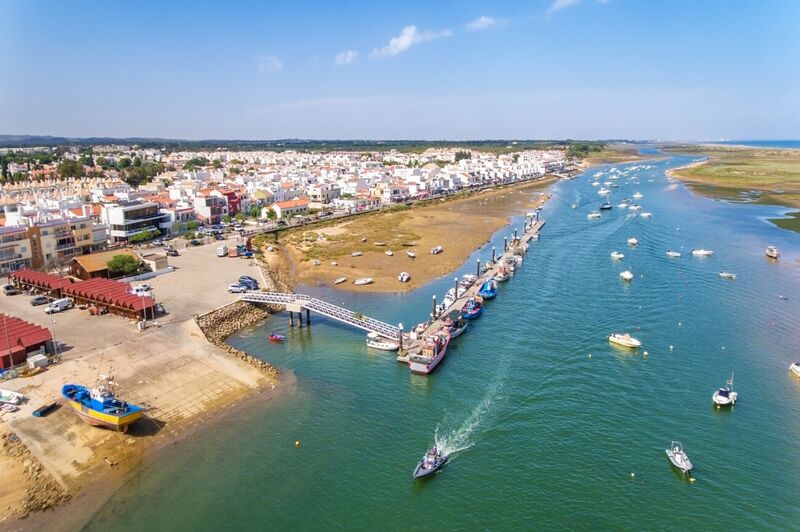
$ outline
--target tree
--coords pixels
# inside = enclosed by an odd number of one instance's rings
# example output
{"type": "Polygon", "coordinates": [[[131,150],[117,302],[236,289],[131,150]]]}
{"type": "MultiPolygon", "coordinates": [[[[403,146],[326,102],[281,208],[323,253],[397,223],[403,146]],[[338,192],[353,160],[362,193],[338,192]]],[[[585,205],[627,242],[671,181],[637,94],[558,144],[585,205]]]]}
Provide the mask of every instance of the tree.
{"type": "Polygon", "coordinates": [[[457,162],[463,159],[471,159],[472,155],[471,152],[467,151],[457,151],[455,155],[455,162],[457,162]]]}
{"type": "Polygon", "coordinates": [[[232,219],[230,215],[227,214],[223,216],[223,222],[227,224],[231,223],[232,219]]]}
{"type": "Polygon", "coordinates": [[[245,214],[242,212],[238,212],[235,216],[234,218],[238,221],[240,222],[244,222],[246,218],[245,214]]]}
{"type": "Polygon", "coordinates": [[[213,168],[216,169],[220,169],[224,166],[223,165],[220,159],[215,159],[212,164],[213,168]]]}
{"type": "Polygon", "coordinates": [[[199,224],[197,221],[191,220],[193,221],[189,221],[186,223],[186,227],[188,231],[195,231],[199,228],[199,224]]]}
{"type": "Polygon", "coordinates": [[[82,165],[78,161],[70,160],[66,160],[58,165],[58,172],[60,176],[65,177],[81,177],[82,173],[82,165]]]}
{"type": "Polygon", "coordinates": [[[157,229],[151,230],[146,230],[142,232],[132,235],[128,238],[128,242],[132,244],[139,243],[151,240],[161,235],[161,231],[157,229]]]}
{"type": "Polygon", "coordinates": [[[137,157],[136,156],[133,160],[133,166],[136,167],[140,167],[142,166],[142,162],[141,158],[137,157]]]}
{"type": "Polygon", "coordinates": [[[107,264],[110,275],[131,275],[137,273],[140,268],[140,261],[131,255],[125,254],[120,254],[112,257],[107,264]]]}
{"type": "Polygon", "coordinates": [[[121,158],[118,163],[119,167],[123,169],[129,168],[131,165],[131,159],[127,158],[121,158]]]}
{"type": "Polygon", "coordinates": [[[250,208],[248,214],[251,218],[259,218],[261,213],[261,209],[259,206],[255,205],[251,207],[250,208]]]}
{"type": "Polygon", "coordinates": [[[277,218],[277,214],[275,210],[274,209],[270,207],[267,211],[267,218],[270,220],[274,220],[277,218]]]}

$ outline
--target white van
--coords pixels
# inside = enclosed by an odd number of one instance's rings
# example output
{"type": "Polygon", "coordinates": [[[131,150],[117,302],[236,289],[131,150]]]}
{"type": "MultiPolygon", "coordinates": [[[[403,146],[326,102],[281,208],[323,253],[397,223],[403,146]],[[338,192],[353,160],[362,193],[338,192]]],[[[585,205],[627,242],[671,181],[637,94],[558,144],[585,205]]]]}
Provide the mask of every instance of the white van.
{"type": "Polygon", "coordinates": [[[218,257],[226,257],[228,254],[228,250],[227,246],[219,246],[216,251],[217,258],[218,257]]]}
{"type": "Polygon", "coordinates": [[[67,309],[72,307],[73,303],[72,299],[68,298],[62,298],[57,300],[52,301],[44,310],[45,314],[50,314],[60,312],[67,309]]]}

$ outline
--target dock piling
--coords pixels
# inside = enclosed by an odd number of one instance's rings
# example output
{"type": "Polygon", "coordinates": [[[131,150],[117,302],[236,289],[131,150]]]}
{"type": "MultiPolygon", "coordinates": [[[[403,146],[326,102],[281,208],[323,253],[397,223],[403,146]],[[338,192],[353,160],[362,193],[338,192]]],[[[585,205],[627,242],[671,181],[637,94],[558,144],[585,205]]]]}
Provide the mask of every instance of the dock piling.
{"type": "Polygon", "coordinates": [[[496,261],[496,250],[494,246],[492,248],[492,263],[495,263],[496,261]]]}
{"type": "Polygon", "coordinates": [[[310,325],[310,309],[306,308],[306,322],[309,327],[310,325]]]}
{"type": "Polygon", "coordinates": [[[481,263],[480,259],[477,259],[476,274],[477,277],[480,277],[481,273],[481,263]]]}
{"type": "Polygon", "coordinates": [[[508,249],[508,238],[506,237],[504,237],[504,253],[506,253],[508,249]]]}
{"type": "Polygon", "coordinates": [[[433,294],[432,299],[432,306],[434,319],[438,317],[437,314],[437,308],[436,299],[437,299],[435,294],[433,294]]]}

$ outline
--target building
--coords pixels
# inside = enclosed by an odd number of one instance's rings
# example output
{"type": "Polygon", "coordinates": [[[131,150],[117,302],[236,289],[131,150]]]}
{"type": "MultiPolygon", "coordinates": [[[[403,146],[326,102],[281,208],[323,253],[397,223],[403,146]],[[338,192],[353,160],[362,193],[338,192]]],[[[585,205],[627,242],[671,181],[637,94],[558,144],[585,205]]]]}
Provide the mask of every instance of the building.
{"type": "Polygon", "coordinates": [[[83,280],[87,280],[93,278],[109,278],[108,262],[116,255],[130,255],[141,263],[141,259],[135,252],[126,249],[113,250],[74,257],[70,263],[70,275],[83,280]]]}
{"type": "Polygon", "coordinates": [[[296,215],[302,214],[308,211],[309,207],[309,200],[304,198],[277,202],[270,207],[275,211],[278,219],[286,219],[296,215]]]}
{"type": "Polygon", "coordinates": [[[105,248],[106,244],[104,231],[95,236],[94,225],[89,217],[82,218],[60,219],[36,223],[27,229],[32,249],[31,267],[36,268],[48,268],[56,265],[60,262],[66,262],[74,256],[88,253],[105,248]]]}
{"type": "Polygon", "coordinates": [[[171,224],[167,216],[161,213],[158,204],[153,202],[131,201],[121,201],[117,203],[103,205],[101,219],[109,227],[108,236],[110,243],[124,243],[132,236],[147,231],[157,231],[168,230],[171,224]]]}
{"type": "Polygon", "coordinates": [[[27,227],[0,227],[0,274],[7,273],[31,266],[32,258],[32,249],[27,227]]]}
{"type": "Polygon", "coordinates": [[[194,210],[199,221],[210,224],[217,224],[221,222],[223,217],[229,214],[227,202],[225,196],[212,195],[210,192],[202,191],[194,198],[194,210]]]}
{"type": "Polygon", "coordinates": [[[45,328],[6,314],[0,314],[0,363],[0,369],[6,370],[16,365],[25,363],[29,355],[40,354],[45,350],[47,344],[52,338],[50,331],[45,328]]]}

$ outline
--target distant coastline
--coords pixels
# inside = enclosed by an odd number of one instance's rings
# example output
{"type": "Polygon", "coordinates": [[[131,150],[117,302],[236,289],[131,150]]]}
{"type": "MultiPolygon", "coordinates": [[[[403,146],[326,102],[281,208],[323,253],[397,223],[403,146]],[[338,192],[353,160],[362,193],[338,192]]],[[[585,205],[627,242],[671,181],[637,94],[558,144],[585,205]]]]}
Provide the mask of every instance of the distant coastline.
{"type": "Polygon", "coordinates": [[[707,144],[722,145],[736,147],[772,148],[795,149],[800,149],[800,140],[731,140],[727,141],[711,142],[707,144]]]}

